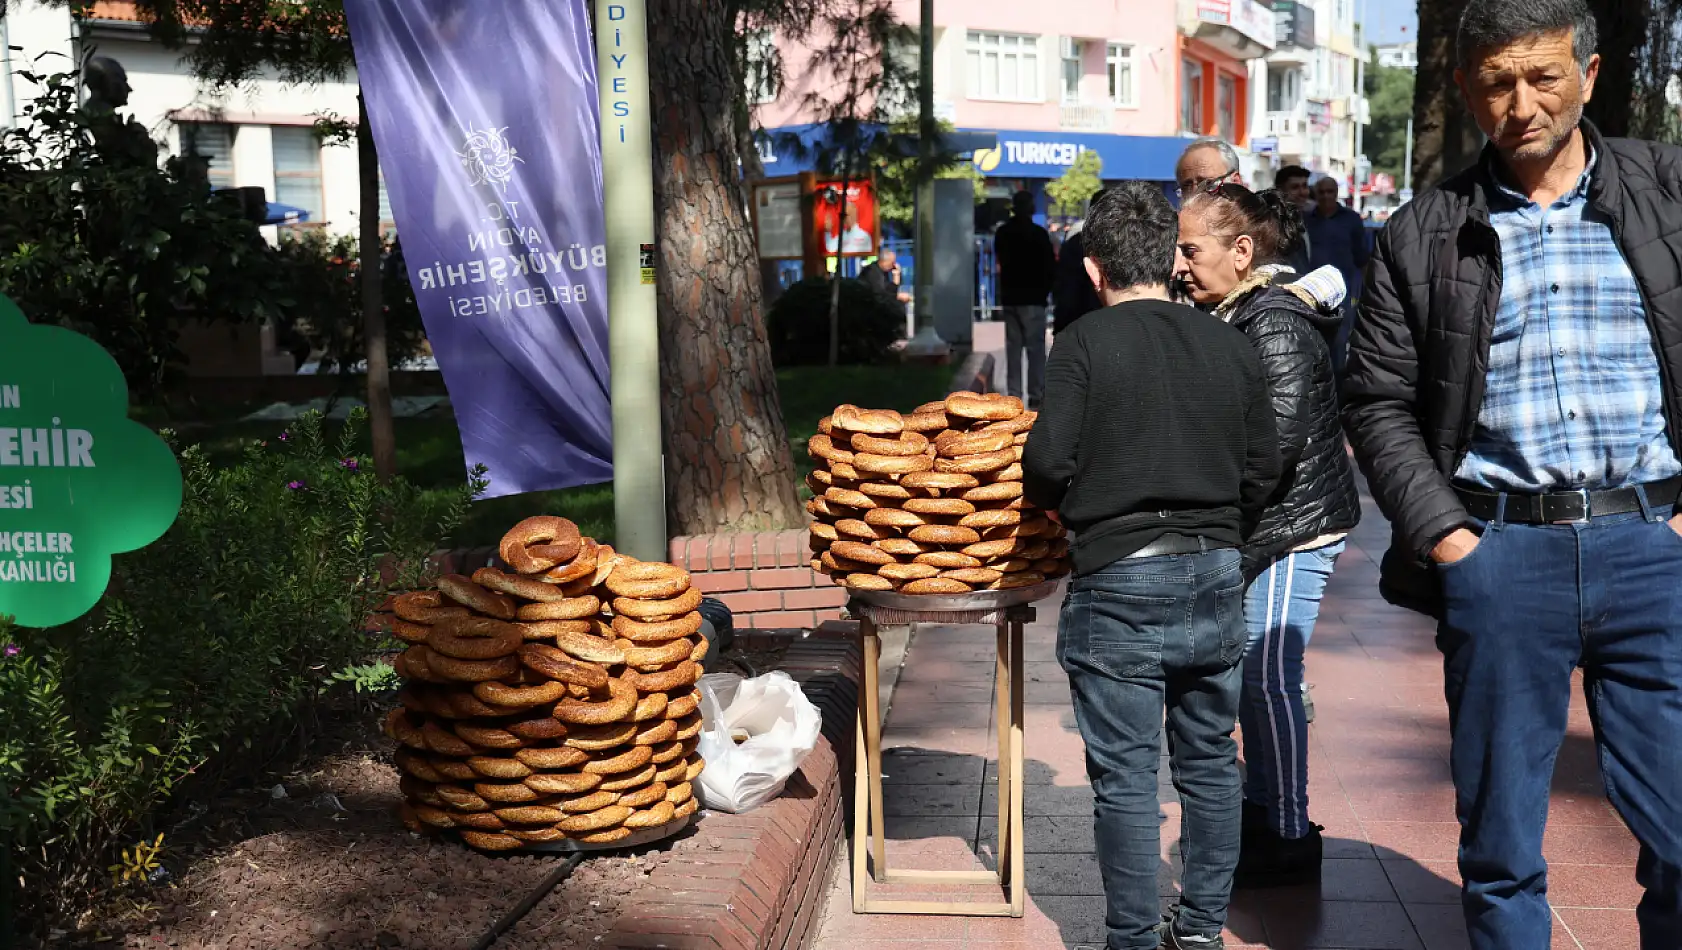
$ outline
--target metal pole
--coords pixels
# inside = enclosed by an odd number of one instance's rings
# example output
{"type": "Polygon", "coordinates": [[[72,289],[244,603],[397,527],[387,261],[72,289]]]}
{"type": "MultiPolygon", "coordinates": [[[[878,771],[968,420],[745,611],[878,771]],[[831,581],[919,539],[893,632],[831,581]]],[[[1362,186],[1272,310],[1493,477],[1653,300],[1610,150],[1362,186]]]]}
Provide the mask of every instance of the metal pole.
{"type": "Polygon", "coordinates": [[[607,260],[616,548],[642,560],[662,561],[667,558],[666,510],[659,383],[655,226],[650,95],[647,64],[646,0],[596,0],[596,22],[607,260]]]}
{"type": "Polygon", "coordinates": [[[940,337],[934,325],[934,220],[934,187],[932,170],[937,129],[934,112],[934,0],[921,0],[920,11],[919,110],[919,156],[915,214],[916,228],[914,247],[914,299],[916,334],[908,343],[906,353],[913,358],[944,358],[951,349],[940,337]]]}
{"type": "Polygon", "coordinates": [[[1403,191],[1411,192],[1412,186],[1412,161],[1414,138],[1414,123],[1411,116],[1407,121],[1404,165],[1403,169],[1404,177],[1403,191]]]}
{"type": "MultiPolygon", "coordinates": [[[[1360,19],[1356,32],[1357,40],[1357,65],[1355,85],[1355,101],[1358,106],[1354,119],[1354,159],[1357,172],[1363,155],[1364,135],[1363,117],[1367,110],[1367,105],[1364,88],[1365,67],[1371,50],[1366,41],[1365,30],[1368,5],[1367,0],[1362,0],[1360,19]]],[[[1354,204],[1357,210],[1361,210],[1363,200],[1359,191],[1361,183],[1357,174],[1354,181],[1355,187],[1354,204]]],[[[1372,173],[1370,163],[1368,167],[1369,182],[1372,173]]]]}

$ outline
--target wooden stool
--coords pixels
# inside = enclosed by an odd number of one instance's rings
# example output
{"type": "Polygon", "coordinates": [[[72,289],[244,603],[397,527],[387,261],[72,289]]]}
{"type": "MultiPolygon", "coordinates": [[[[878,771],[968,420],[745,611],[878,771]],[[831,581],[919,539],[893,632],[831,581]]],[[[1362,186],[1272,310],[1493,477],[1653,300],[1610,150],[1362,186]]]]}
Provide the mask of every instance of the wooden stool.
{"type": "MultiPolygon", "coordinates": [[[[858,619],[863,652],[863,682],[859,691],[856,737],[854,815],[852,838],[853,908],[855,913],[975,916],[980,917],[1022,917],[1025,909],[1024,862],[1024,766],[1023,625],[1035,619],[1035,609],[1027,602],[980,609],[918,609],[872,603],[874,592],[855,591],[848,611],[858,619]],[[881,712],[879,704],[880,625],[987,623],[996,625],[995,699],[999,754],[997,871],[890,870],[886,863],[881,750],[881,712]],[[987,883],[1000,885],[1006,899],[999,902],[947,902],[874,899],[868,895],[867,866],[878,883],[966,884],[987,883]]],[[[1033,593],[1043,597],[1049,591],[1033,588],[1020,592],[1024,600],[1033,593]]],[[[909,598],[896,596],[896,605],[909,598]]]]}

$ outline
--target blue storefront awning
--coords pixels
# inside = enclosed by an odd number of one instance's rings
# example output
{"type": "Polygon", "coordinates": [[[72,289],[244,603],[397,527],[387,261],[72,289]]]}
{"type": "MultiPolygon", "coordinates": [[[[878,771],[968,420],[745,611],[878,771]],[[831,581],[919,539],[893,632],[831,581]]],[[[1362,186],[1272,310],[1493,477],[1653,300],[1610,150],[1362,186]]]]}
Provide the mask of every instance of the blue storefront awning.
{"type": "MultiPolygon", "coordinates": [[[[827,174],[835,171],[844,160],[844,146],[870,151],[885,151],[907,157],[915,156],[919,148],[916,134],[891,132],[886,126],[869,124],[859,126],[851,144],[831,126],[826,124],[807,124],[760,130],[755,136],[761,164],[768,177],[790,176],[810,171],[827,174]]],[[[997,146],[997,133],[964,130],[943,133],[939,139],[939,149],[965,159],[997,146]]]]}
{"type": "Polygon", "coordinates": [[[1106,134],[1000,130],[995,133],[998,143],[995,148],[975,153],[974,162],[986,177],[1041,179],[1055,178],[1063,174],[1081,152],[1094,151],[1102,161],[1102,179],[1112,181],[1130,179],[1166,182],[1173,181],[1175,165],[1189,140],[1179,136],[1133,136],[1106,134]]]}

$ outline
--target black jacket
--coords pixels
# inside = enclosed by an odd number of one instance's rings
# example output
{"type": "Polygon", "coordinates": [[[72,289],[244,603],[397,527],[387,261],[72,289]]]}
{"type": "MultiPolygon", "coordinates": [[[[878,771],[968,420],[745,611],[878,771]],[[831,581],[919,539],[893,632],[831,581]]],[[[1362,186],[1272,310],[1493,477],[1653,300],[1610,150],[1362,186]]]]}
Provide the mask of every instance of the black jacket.
{"type": "Polygon", "coordinates": [[[1084,244],[1081,231],[1065,239],[1058,257],[1053,298],[1054,307],[1053,324],[1054,333],[1061,333],[1076,320],[1087,314],[1103,308],[1103,304],[1092,284],[1084,263],[1084,244]]]}
{"type": "Polygon", "coordinates": [[[883,270],[875,261],[862,268],[857,278],[885,302],[892,306],[897,306],[900,287],[891,270],[883,270]]]}
{"type": "Polygon", "coordinates": [[[1164,301],[1133,300],[1090,314],[1075,324],[1053,347],[1046,368],[1046,400],[1027,442],[1022,463],[1025,498],[1039,508],[1057,511],[1075,536],[1072,553],[1076,575],[1092,573],[1169,533],[1205,538],[1220,548],[1238,548],[1252,532],[1280,477],[1275,424],[1260,359],[1239,331],[1198,310],[1164,301]]]}
{"type": "Polygon", "coordinates": [[[1314,309],[1279,283],[1257,290],[1238,303],[1229,322],[1246,334],[1259,356],[1267,382],[1279,438],[1282,477],[1257,528],[1243,548],[1245,576],[1253,578],[1292,549],[1325,534],[1346,532],[1359,524],[1360,499],[1343,437],[1328,341],[1340,325],[1339,313],[1326,314],[1314,309]]]}
{"type": "MultiPolygon", "coordinates": [[[[1390,602],[1436,615],[1441,596],[1428,554],[1442,538],[1471,521],[1449,482],[1467,452],[1484,395],[1491,335],[1502,288],[1499,239],[1489,221],[1483,169],[1496,159],[1486,152],[1483,160],[1401,208],[1378,236],[1351,341],[1343,393],[1345,428],[1380,508],[1393,525],[1392,547],[1384,559],[1381,591],[1390,602]]],[[[1682,148],[1628,139],[1605,139],[1586,121],[1581,125],[1598,159],[1587,196],[1590,206],[1608,217],[1616,240],[1640,287],[1664,385],[1664,410],[1671,444],[1682,447],[1682,254],[1682,148]]]]}
{"type": "Polygon", "coordinates": [[[1001,306],[1045,306],[1053,287],[1056,267],[1056,255],[1048,232],[1028,217],[1017,215],[1001,225],[995,233],[995,252],[999,267],[999,302],[1001,306]]]}

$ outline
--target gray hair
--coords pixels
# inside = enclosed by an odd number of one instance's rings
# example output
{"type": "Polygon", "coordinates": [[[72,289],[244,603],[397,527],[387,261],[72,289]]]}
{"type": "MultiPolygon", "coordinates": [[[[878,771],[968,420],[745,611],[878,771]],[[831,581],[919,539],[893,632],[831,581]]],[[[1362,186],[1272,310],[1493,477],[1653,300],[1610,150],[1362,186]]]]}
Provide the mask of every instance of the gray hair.
{"type": "Polygon", "coordinates": [[[1581,71],[1586,72],[1590,58],[1595,54],[1598,42],[1597,22],[1584,0],[1471,0],[1461,16],[1456,34],[1456,59],[1460,69],[1470,69],[1474,57],[1480,52],[1509,44],[1517,40],[1542,34],[1570,30],[1572,34],[1574,55],[1581,71]]]}
{"type": "Polygon", "coordinates": [[[1226,167],[1228,175],[1236,173],[1240,170],[1239,157],[1231,144],[1219,137],[1199,137],[1192,142],[1182,151],[1182,158],[1194,151],[1201,149],[1214,149],[1219,153],[1226,167]]]}

